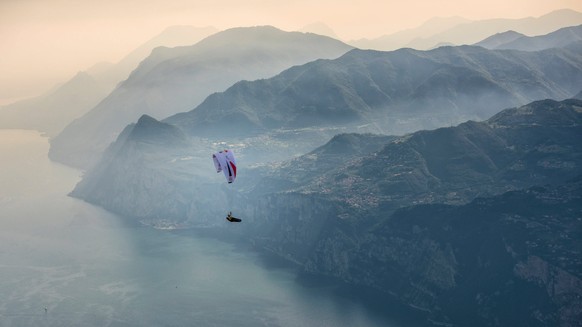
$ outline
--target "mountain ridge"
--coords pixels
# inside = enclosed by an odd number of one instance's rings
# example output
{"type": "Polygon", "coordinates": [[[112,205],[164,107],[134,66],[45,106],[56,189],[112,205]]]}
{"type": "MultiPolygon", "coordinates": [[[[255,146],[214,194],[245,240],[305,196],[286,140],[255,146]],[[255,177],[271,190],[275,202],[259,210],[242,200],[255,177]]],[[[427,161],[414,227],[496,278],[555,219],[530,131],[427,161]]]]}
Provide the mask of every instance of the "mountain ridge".
{"type": "Polygon", "coordinates": [[[507,34],[493,36],[480,42],[475,44],[476,45],[485,47],[491,49],[509,49],[525,51],[538,51],[551,48],[564,47],[582,40],[582,25],[566,27],[545,35],[530,37],[523,35],[512,35],[508,37],[507,34]]]}
{"type": "Polygon", "coordinates": [[[572,172],[582,164],[574,154],[582,152],[579,144],[562,135],[574,136],[580,133],[582,102],[573,99],[559,102],[552,100],[537,101],[522,107],[504,110],[483,123],[467,122],[454,127],[412,133],[390,143],[372,156],[355,162],[341,171],[318,178],[302,187],[299,192],[312,193],[333,181],[336,189],[331,194],[338,195],[337,201],[353,203],[360,207],[366,207],[373,203],[381,207],[383,200],[391,207],[402,201],[406,202],[429,203],[436,201],[453,204],[462,203],[479,194],[491,194],[527,186],[522,182],[543,184],[575,177],[572,172]],[[359,189],[354,189],[353,179],[366,171],[379,171],[375,179],[361,185],[359,189]],[[536,177],[523,175],[524,171],[534,171],[536,177]],[[376,195],[361,198],[358,193],[367,194],[371,192],[376,195]],[[538,126],[546,126],[547,132],[538,131],[538,126]],[[559,136],[561,145],[551,145],[559,136]],[[567,151],[574,153],[572,158],[567,151]]]}
{"type": "Polygon", "coordinates": [[[68,126],[52,141],[49,156],[53,160],[81,168],[95,162],[108,145],[126,125],[138,119],[143,113],[158,119],[192,108],[209,94],[225,89],[239,80],[263,78],[273,75],[293,65],[300,64],[323,57],[337,57],[352,47],[331,38],[298,32],[284,32],[273,27],[261,26],[262,27],[236,28],[215,34],[191,46],[172,48],[158,48],[152,52],[152,56],[144,60],[137,69],[108,96],[89,112],[68,126]]]}
{"type": "Polygon", "coordinates": [[[344,124],[370,125],[370,133],[398,134],[450,124],[452,120],[483,119],[495,113],[492,109],[512,106],[543,98],[566,99],[579,90],[573,86],[582,84],[582,59],[575,49],[554,49],[529,53],[508,50],[496,51],[470,46],[457,47],[445,47],[429,51],[406,49],[389,52],[354,49],[335,60],[318,60],[302,66],[293,67],[270,79],[238,82],[224,92],[213,94],[191,111],[177,114],[164,120],[198,135],[220,133],[224,136],[242,136],[259,133],[274,128],[298,128],[344,124]],[[237,121],[237,128],[225,131],[217,127],[225,121],[237,121]],[[404,128],[406,119],[414,126],[404,128]],[[556,66],[570,67],[557,72],[556,66]],[[529,80],[527,87],[520,83],[525,79],[529,80]],[[394,120],[400,120],[399,125],[394,124],[394,120]]]}
{"type": "MultiPolygon", "coordinates": [[[[580,222],[582,187],[582,149],[578,140],[582,132],[582,100],[543,100],[517,108],[507,109],[483,123],[469,122],[458,126],[418,132],[389,141],[382,149],[333,168],[312,166],[309,154],[281,166],[287,175],[295,176],[307,167],[316,170],[308,187],[279,184],[281,189],[264,194],[242,194],[235,207],[250,225],[242,234],[253,234],[253,246],[299,264],[308,273],[379,289],[428,315],[433,322],[458,325],[490,325],[494,321],[517,326],[572,326],[582,315],[579,309],[582,280],[582,261],[578,258],[580,222]],[[434,189],[434,194],[426,193],[425,189],[434,189]],[[557,286],[560,292],[551,292],[557,286]]],[[[276,170],[267,175],[281,175],[276,170]]],[[[259,183],[258,191],[266,187],[259,183]]]]}
{"type": "Polygon", "coordinates": [[[421,25],[418,33],[413,29],[409,31],[395,33],[370,40],[351,41],[354,46],[362,48],[388,51],[406,47],[422,50],[432,49],[439,44],[459,45],[476,43],[492,35],[512,30],[527,35],[537,35],[546,34],[567,26],[578,25],[582,23],[582,13],[569,9],[560,9],[538,17],[529,17],[517,19],[491,19],[472,21],[461,19],[457,21],[451,20],[447,28],[435,28],[431,24],[429,29],[421,25]]]}

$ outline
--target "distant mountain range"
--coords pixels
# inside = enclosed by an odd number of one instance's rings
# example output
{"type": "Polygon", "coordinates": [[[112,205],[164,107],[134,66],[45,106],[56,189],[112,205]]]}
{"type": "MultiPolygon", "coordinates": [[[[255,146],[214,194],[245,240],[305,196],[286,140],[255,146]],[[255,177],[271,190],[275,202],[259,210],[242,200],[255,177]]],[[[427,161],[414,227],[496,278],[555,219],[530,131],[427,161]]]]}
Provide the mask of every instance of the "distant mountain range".
{"type": "MultiPolygon", "coordinates": [[[[0,128],[31,128],[46,132],[50,137],[55,136],[74,119],[80,117],[96,106],[120,81],[124,80],[143,58],[147,57],[153,48],[162,45],[169,47],[193,44],[205,37],[218,31],[213,28],[196,28],[188,26],[175,26],[169,28],[132,52],[117,64],[99,63],[83,72],[89,76],[82,79],[79,74],[61,86],[38,97],[24,100],[0,108],[0,128]]],[[[473,22],[457,17],[452,18],[434,18],[418,28],[400,32],[383,38],[388,46],[371,46],[364,41],[352,43],[358,47],[391,50],[407,46],[422,49],[431,47],[414,46],[412,40],[419,37],[426,38],[432,34],[436,34],[433,45],[450,45],[475,42],[456,42],[445,36],[457,29],[476,31],[482,26],[496,25],[492,21],[473,22]]],[[[530,35],[544,34],[558,28],[582,23],[582,14],[569,10],[560,10],[541,17],[516,20],[495,20],[500,29],[486,32],[491,34],[505,32],[504,28],[511,29],[530,35]]],[[[335,37],[333,31],[328,27],[320,23],[314,23],[301,30],[335,37]]],[[[515,45],[506,44],[507,48],[520,49],[526,46],[530,49],[540,49],[540,45],[518,45],[521,40],[515,45]]],[[[572,41],[580,36],[566,37],[562,41],[572,41]]],[[[493,48],[500,45],[491,45],[482,44],[486,47],[493,48]]],[[[544,45],[544,49],[554,45],[544,45]]],[[[483,38],[490,35],[486,33],[483,38]]],[[[162,55],[159,59],[164,60],[162,55]]]]}
{"type": "Polygon", "coordinates": [[[172,46],[192,44],[217,31],[213,28],[198,28],[187,26],[175,26],[167,29],[130,53],[119,62],[115,64],[103,62],[95,65],[84,72],[80,72],[70,80],[43,95],[33,98],[20,101],[0,108],[0,128],[34,129],[46,133],[52,138],[62,131],[65,126],[86,113],[94,107],[113,90],[117,83],[125,79],[129,74],[156,46],[172,46]]]}
{"type": "MultiPolygon", "coordinates": [[[[367,38],[349,41],[348,43],[360,49],[369,49],[383,51],[391,51],[406,47],[410,47],[409,44],[415,40],[432,36],[436,34],[443,33],[459,25],[471,23],[473,21],[460,17],[456,17],[440,18],[436,17],[429,20],[418,27],[404,30],[389,35],[385,35],[372,39],[367,39],[367,38]]],[[[437,44],[445,42],[444,38],[443,40],[438,40],[436,44],[431,44],[429,47],[417,50],[427,50],[437,44]]]]}
{"type": "Polygon", "coordinates": [[[264,27],[236,28],[215,34],[192,46],[172,48],[158,48],[134,70],[127,80],[122,83],[108,96],[89,112],[68,126],[52,141],[49,156],[53,160],[77,167],[85,168],[96,160],[127,124],[134,122],[144,113],[159,119],[194,108],[210,94],[224,90],[236,82],[247,79],[251,80],[270,77],[294,65],[299,65],[321,58],[336,58],[352,48],[339,41],[319,35],[294,32],[284,32],[272,27],[264,27]]]}
{"type": "Polygon", "coordinates": [[[582,13],[567,9],[552,12],[537,18],[507,19],[492,19],[476,21],[471,21],[457,17],[436,19],[429,21],[416,29],[412,29],[373,39],[367,39],[348,42],[356,47],[364,49],[393,50],[405,47],[421,50],[427,50],[443,44],[452,45],[467,45],[476,43],[492,35],[512,30],[519,33],[531,36],[543,35],[564,27],[573,26],[582,24],[582,13]]]}
{"type": "Polygon", "coordinates": [[[497,34],[475,44],[490,49],[509,49],[527,51],[538,51],[553,48],[566,47],[572,44],[582,41],[582,25],[563,28],[549,34],[540,36],[530,37],[511,31],[497,34]]]}
{"type": "Polygon", "coordinates": [[[444,47],[429,51],[403,49],[391,52],[382,52],[367,50],[353,50],[335,60],[321,60],[291,68],[270,79],[239,82],[224,92],[211,95],[195,109],[167,118],[165,122],[178,126],[192,135],[208,137],[245,137],[269,132],[275,129],[293,129],[346,126],[350,131],[363,131],[387,134],[397,134],[449,125],[471,119],[481,120],[489,117],[501,109],[545,98],[566,99],[578,92],[582,81],[582,42],[570,47],[539,52],[505,51],[492,51],[477,47],[444,47]],[[233,128],[225,129],[220,127],[229,122],[236,122],[233,128]]]}
{"type": "Polygon", "coordinates": [[[506,32],[497,33],[475,44],[477,46],[481,46],[488,49],[495,49],[502,45],[510,43],[515,40],[523,37],[527,38],[529,37],[525,35],[514,31],[504,31],[506,32]]]}

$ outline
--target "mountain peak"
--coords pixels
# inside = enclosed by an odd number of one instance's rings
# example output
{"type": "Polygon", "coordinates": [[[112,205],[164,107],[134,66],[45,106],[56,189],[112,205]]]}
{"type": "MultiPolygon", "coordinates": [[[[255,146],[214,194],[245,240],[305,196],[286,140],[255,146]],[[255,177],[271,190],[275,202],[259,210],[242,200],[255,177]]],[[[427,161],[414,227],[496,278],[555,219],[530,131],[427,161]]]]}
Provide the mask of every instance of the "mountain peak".
{"type": "Polygon", "coordinates": [[[477,46],[481,46],[488,49],[494,49],[502,45],[516,40],[522,37],[527,37],[523,34],[519,33],[512,30],[508,30],[508,31],[497,33],[475,44],[477,46]]]}
{"type": "Polygon", "coordinates": [[[533,126],[544,125],[556,127],[567,127],[582,124],[582,115],[579,114],[582,112],[582,100],[574,99],[570,99],[558,102],[558,101],[548,99],[533,102],[527,105],[516,108],[507,109],[493,116],[487,121],[491,126],[509,128],[520,126],[533,126]]]}
{"type": "Polygon", "coordinates": [[[572,9],[566,8],[561,9],[555,10],[544,15],[540,16],[540,18],[545,17],[545,18],[552,17],[562,18],[567,17],[571,17],[580,18],[582,15],[582,13],[579,12],[572,9]]]}
{"type": "Polygon", "coordinates": [[[174,126],[157,120],[149,115],[144,114],[140,117],[130,133],[129,138],[131,140],[145,143],[168,144],[182,143],[186,141],[186,137],[183,132],[174,126]]]}
{"type": "Polygon", "coordinates": [[[336,34],[329,26],[324,23],[320,22],[316,22],[305,26],[299,30],[300,32],[313,33],[320,35],[327,36],[332,38],[339,39],[336,34]]]}
{"type": "MultiPolygon", "coordinates": [[[[200,42],[200,45],[216,46],[223,43],[231,49],[237,46],[242,46],[247,47],[250,45],[256,45],[257,43],[266,44],[284,44],[288,40],[294,38],[306,38],[305,33],[299,32],[287,32],[270,25],[264,25],[260,26],[239,27],[228,29],[210,36],[200,42]]],[[[313,38],[331,38],[327,36],[312,34],[313,38]]],[[[339,44],[341,42],[336,40],[339,44]]]]}

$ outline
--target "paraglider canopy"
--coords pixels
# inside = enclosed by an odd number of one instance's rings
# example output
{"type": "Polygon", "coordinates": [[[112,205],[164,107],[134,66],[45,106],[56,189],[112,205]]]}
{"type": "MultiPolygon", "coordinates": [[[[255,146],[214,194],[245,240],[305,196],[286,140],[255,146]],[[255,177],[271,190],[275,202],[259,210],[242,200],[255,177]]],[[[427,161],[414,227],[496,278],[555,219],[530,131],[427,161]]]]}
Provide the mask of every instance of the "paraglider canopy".
{"type": "Polygon", "coordinates": [[[217,173],[223,171],[224,174],[228,183],[232,183],[236,178],[237,169],[236,167],[236,163],[233,152],[226,149],[213,154],[213,160],[217,173]]]}

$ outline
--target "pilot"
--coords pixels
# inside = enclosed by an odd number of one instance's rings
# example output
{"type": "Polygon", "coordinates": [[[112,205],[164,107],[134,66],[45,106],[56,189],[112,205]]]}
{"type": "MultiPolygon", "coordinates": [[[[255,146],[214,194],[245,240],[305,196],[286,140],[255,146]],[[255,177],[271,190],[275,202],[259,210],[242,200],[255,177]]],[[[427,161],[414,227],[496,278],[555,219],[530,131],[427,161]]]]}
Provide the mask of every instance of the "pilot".
{"type": "Polygon", "coordinates": [[[229,222],[238,222],[242,221],[240,219],[233,216],[232,217],[232,212],[229,212],[226,218],[229,222]]]}

